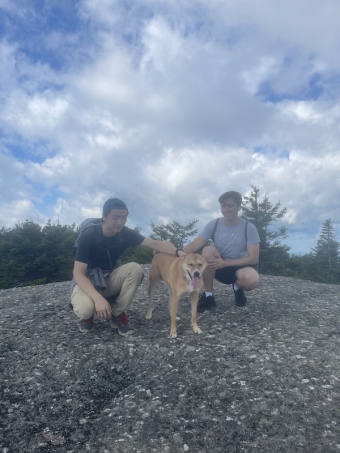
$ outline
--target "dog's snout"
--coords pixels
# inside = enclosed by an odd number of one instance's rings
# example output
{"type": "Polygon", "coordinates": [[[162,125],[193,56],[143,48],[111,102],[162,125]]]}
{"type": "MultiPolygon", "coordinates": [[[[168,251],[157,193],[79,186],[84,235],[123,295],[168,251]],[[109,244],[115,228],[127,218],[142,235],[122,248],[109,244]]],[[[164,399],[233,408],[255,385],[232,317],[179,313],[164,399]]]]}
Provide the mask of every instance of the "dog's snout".
{"type": "Polygon", "coordinates": [[[199,271],[195,271],[194,273],[194,277],[200,277],[200,272],[199,271]]]}

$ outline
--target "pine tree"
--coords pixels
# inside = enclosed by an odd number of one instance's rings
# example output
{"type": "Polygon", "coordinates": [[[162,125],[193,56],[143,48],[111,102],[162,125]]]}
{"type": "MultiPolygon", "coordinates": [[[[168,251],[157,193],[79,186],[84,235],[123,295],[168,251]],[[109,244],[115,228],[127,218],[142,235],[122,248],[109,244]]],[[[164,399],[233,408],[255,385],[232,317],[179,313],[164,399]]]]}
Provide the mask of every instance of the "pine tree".
{"type": "Polygon", "coordinates": [[[287,238],[287,227],[283,226],[276,231],[274,231],[270,228],[273,223],[282,218],[287,211],[287,208],[281,208],[281,202],[271,203],[265,194],[260,201],[260,189],[255,186],[251,185],[252,190],[249,196],[245,196],[242,208],[242,217],[251,222],[256,226],[260,237],[260,271],[264,273],[280,273],[285,264],[289,258],[288,252],[290,248],[286,245],[281,245],[281,240],[287,238]]]}
{"type": "Polygon", "coordinates": [[[193,229],[198,221],[199,220],[192,220],[189,224],[185,226],[175,221],[167,224],[155,225],[152,221],[151,226],[152,234],[149,236],[153,239],[172,242],[177,248],[182,248],[186,243],[188,238],[195,235],[197,233],[197,229],[193,229]]]}
{"type": "Polygon", "coordinates": [[[340,247],[340,243],[336,241],[334,231],[334,227],[331,219],[327,219],[324,223],[316,246],[312,251],[313,255],[315,259],[318,264],[319,269],[324,269],[333,270],[339,267],[340,261],[339,251],[340,247]]]}

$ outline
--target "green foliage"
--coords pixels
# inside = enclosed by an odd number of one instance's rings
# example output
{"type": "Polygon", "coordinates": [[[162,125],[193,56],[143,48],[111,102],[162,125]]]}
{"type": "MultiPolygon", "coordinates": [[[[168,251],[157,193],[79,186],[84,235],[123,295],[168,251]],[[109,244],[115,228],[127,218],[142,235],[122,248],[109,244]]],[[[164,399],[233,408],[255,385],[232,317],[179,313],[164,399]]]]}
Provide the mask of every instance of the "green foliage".
{"type": "Polygon", "coordinates": [[[289,252],[290,248],[286,245],[281,245],[281,240],[288,238],[287,232],[287,228],[284,226],[275,231],[269,228],[278,220],[283,217],[288,208],[281,209],[281,203],[279,202],[272,204],[265,194],[260,201],[260,190],[255,186],[251,185],[252,190],[250,195],[244,198],[242,209],[243,213],[242,217],[255,225],[258,231],[260,238],[260,269],[261,273],[277,275],[281,273],[286,267],[289,257],[289,252]]]}
{"type": "Polygon", "coordinates": [[[183,248],[186,243],[188,242],[187,239],[197,234],[197,229],[193,229],[198,221],[199,220],[192,220],[189,224],[185,226],[175,221],[167,224],[155,225],[152,221],[151,226],[152,234],[149,236],[153,239],[164,241],[169,241],[173,243],[177,248],[183,248]]]}
{"type": "Polygon", "coordinates": [[[128,247],[117,261],[117,264],[120,265],[125,264],[131,262],[135,262],[141,264],[147,264],[151,263],[153,256],[153,250],[143,246],[138,246],[134,247],[128,247]]]}
{"type": "Polygon", "coordinates": [[[71,279],[74,260],[74,243],[77,235],[74,224],[73,226],[52,225],[50,221],[42,228],[39,224],[26,220],[22,223],[17,225],[12,229],[1,228],[0,233],[0,288],[7,288],[15,286],[30,285],[68,280],[71,279]]]}
{"type": "Polygon", "coordinates": [[[315,248],[308,254],[302,256],[298,255],[292,255],[289,260],[285,275],[312,281],[314,282],[340,284],[340,264],[339,255],[340,243],[335,240],[334,229],[331,219],[327,219],[324,223],[318,240],[315,248]]]}

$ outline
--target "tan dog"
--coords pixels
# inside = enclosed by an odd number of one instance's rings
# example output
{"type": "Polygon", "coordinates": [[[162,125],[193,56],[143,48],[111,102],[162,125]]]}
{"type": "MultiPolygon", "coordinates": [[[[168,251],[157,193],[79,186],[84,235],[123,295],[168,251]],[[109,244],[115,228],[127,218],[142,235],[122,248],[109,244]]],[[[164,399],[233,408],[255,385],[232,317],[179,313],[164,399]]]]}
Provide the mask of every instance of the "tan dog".
{"type": "Polygon", "coordinates": [[[152,319],[152,299],[157,284],[162,278],[168,288],[170,293],[170,300],[169,309],[171,317],[171,324],[170,337],[177,337],[176,326],[176,315],[180,298],[188,294],[191,296],[191,310],[192,314],[191,321],[194,333],[202,333],[197,324],[197,307],[199,295],[199,291],[202,286],[202,275],[207,265],[205,260],[200,254],[189,254],[185,256],[179,257],[161,253],[157,253],[154,257],[150,266],[149,279],[149,304],[146,319],[152,319]]]}

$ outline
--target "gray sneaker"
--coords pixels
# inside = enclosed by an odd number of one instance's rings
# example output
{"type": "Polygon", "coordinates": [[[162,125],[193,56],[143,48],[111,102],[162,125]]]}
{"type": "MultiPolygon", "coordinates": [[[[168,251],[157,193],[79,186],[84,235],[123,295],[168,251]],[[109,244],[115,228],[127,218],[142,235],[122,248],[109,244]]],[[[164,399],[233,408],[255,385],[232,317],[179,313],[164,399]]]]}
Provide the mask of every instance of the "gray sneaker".
{"type": "Polygon", "coordinates": [[[122,336],[125,336],[133,334],[134,332],[133,328],[129,325],[128,319],[125,313],[123,311],[120,315],[116,316],[112,315],[111,322],[111,327],[118,329],[118,333],[122,336]]]}
{"type": "Polygon", "coordinates": [[[79,327],[80,332],[84,333],[88,333],[92,331],[94,328],[94,324],[93,320],[94,318],[93,316],[87,320],[80,320],[79,327]]]}

